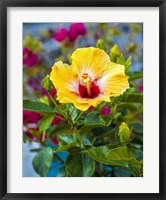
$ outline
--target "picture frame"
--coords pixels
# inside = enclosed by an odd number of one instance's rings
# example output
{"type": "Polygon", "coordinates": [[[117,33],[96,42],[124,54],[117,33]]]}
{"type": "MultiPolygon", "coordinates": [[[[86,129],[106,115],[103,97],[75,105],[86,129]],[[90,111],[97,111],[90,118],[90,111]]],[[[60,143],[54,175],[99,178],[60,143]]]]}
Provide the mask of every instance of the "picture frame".
{"type": "Polygon", "coordinates": [[[100,199],[114,199],[118,200],[123,199],[157,199],[166,200],[166,191],[165,187],[166,177],[166,138],[165,134],[166,130],[165,122],[166,118],[166,108],[165,104],[166,100],[166,87],[165,74],[166,60],[165,56],[166,52],[166,1],[162,0],[123,0],[125,1],[117,0],[106,0],[102,2],[98,0],[92,1],[83,0],[79,1],[75,0],[54,0],[47,1],[29,0],[2,0],[0,4],[0,11],[1,15],[0,20],[0,44],[2,44],[0,47],[0,108],[1,111],[0,114],[0,199],[36,199],[40,198],[45,199],[100,199]],[[7,133],[9,129],[8,127],[7,116],[8,111],[7,102],[10,101],[7,97],[8,96],[7,73],[7,64],[8,60],[7,47],[7,34],[9,34],[7,30],[7,9],[10,7],[146,7],[144,8],[153,7],[159,7],[159,75],[159,193],[68,193],[58,193],[54,194],[48,193],[8,193],[7,188],[8,181],[7,166],[8,155],[7,150],[7,133]]]}

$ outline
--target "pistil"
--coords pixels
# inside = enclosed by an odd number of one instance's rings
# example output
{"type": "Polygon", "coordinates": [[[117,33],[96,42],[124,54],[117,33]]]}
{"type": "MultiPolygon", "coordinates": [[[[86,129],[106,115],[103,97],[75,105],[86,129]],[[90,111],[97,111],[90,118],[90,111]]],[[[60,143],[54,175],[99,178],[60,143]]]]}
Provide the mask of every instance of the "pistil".
{"type": "Polygon", "coordinates": [[[91,80],[90,76],[86,73],[85,72],[82,76],[82,80],[83,84],[86,88],[87,90],[87,94],[89,98],[90,98],[92,94],[91,93],[91,80]]]}

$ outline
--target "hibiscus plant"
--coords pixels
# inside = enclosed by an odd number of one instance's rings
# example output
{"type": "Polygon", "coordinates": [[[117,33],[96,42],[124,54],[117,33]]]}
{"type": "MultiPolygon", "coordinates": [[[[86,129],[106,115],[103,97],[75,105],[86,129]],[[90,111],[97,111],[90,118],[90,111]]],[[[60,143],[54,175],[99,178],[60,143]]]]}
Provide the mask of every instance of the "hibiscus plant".
{"type": "Polygon", "coordinates": [[[29,136],[41,144],[41,148],[37,149],[37,153],[33,160],[33,166],[36,172],[41,176],[47,176],[53,162],[61,162],[59,169],[58,176],[73,177],[109,176],[112,170],[116,176],[143,176],[143,158],[142,147],[139,136],[142,131],[142,125],[138,122],[142,120],[142,109],[143,97],[141,92],[135,92],[133,81],[143,75],[130,72],[131,57],[125,60],[117,45],[113,46],[110,51],[110,56],[105,52],[101,40],[96,47],[77,48],[71,56],[71,64],[67,64],[60,61],[55,62],[52,68],[51,73],[44,77],[42,84],[48,97],[46,101],[33,101],[25,99],[23,104],[24,112],[33,112],[32,116],[37,118],[38,122],[38,128],[30,132],[29,136]],[[55,147],[48,146],[48,141],[54,139],[55,147]],[[66,152],[65,159],[61,158],[58,154],[60,152],[66,152]],[[62,123],[53,123],[57,119],[62,123]]]}
{"type": "Polygon", "coordinates": [[[60,26],[55,30],[49,29],[41,32],[41,38],[36,38],[29,34],[24,34],[23,65],[24,63],[23,92],[23,142],[36,144],[29,150],[34,153],[32,164],[34,170],[38,176],[49,177],[143,177],[143,87],[142,82],[143,74],[141,69],[137,67],[138,60],[142,64],[141,55],[142,45],[140,49],[137,44],[133,42],[135,37],[139,38],[142,33],[141,25],[137,24],[122,24],[118,27],[117,23],[112,25],[101,23],[93,25],[90,24],[76,23],[69,26],[60,26]],[[122,37],[121,30],[128,38],[124,47],[119,46],[118,38],[122,37]],[[44,47],[49,46],[49,51],[44,50],[42,43],[46,42],[44,47]],[[92,44],[88,41],[90,37],[92,44]],[[57,48],[53,48],[55,43],[57,48]],[[52,44],[52,50],[49,45],[52,44]]]}

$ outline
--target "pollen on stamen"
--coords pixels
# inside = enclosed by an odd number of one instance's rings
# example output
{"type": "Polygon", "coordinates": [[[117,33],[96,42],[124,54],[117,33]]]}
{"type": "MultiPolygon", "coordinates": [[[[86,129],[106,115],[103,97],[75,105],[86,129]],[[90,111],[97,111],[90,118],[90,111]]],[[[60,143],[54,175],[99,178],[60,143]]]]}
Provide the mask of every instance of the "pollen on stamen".
{"type": "Polygon", "coordinates": [[[100,90],[98,86],[93,82],[91,81],[91,77],[87,74],[89,73],[85,73],[82,75],[82,79],[78,89],[79,91],[79,95],[83,98],[91,98],[91,99],[96,97],[100,94],[100,90]]]}

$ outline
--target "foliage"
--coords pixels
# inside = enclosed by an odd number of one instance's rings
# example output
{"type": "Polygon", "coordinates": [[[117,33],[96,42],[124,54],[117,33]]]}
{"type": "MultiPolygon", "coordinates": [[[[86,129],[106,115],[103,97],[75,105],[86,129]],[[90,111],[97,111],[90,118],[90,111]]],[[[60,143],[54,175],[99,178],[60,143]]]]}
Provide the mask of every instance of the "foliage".
{"type": "MultiPolygon", "coordinates": [[[[29,111],[29,115],[23,116],[23,127],[24,125],[23,136],[24,142],[35,142],[39,143],[41,148],[34,150],[36,154],[33,160],[33,167],[37,174],[43,177],[49,176],[48,175],[53,163],[61,163],[55,176],[62,177],[99,177],[97,176],[110,177],[114,176],[123,177],[143,177],[143,93],[138,88],[142,83],[143,72],[141,68],[133,71],[133,66],[136,60],[141,58],[136,57],[138,46],[131,46],[130,42],[123,49],[113,42],[112,38],[121,36],[121,30],[116,27],[110,27],[106,24],[99,24],[95,31],[88,28],[91,24],[86,24],[86,30],[84,25],[80,24],[77,26],[69,27],[65,29],[49,30],[43,30],[40,34],[40,40],[29,34],[25,34],[23,43],[25,48],[29,48],[29,50],[38,55],[39,62],[34,65],[28,60],[24,66],[24,94],[23,107],[24,111],[29,111]],[[71,56],[73,49],[81,46],[81,39],[87,40],[90,36],[94,38],[94,43],[93,45],[105,51],[109,54],[111,62],[124,65],[126,74],[129,78],[130,88],[120,96],[110,98],[111,102],[102,102],[96,107],[91,107],[86,111],[83,112],[74,107],[72,103],[62,104],[57,100],[56,87],[55,89],[50,79],[50,67],[53,66],[54,61],[62,60],[67,63],[71,64],[71,56]],[[58,48],[47,56],[47,51],[43,48],[42,43],[50,40],[57,44],[58,48]],[[74,30],[78,28],[77,35],[72,35],[74,30]],[[60,157],[61,153],[65,153],[65,157],[60,157]],[[34,115],[39,112],[40,116],[34,115]],[[28,62],[31,63],[28,67],[28,62]]],[[[129,38],[134,37],[136,33],[141,32],[141,25],[136,30],[133,24],[125,26],[130,28],[129,38]]]]}

